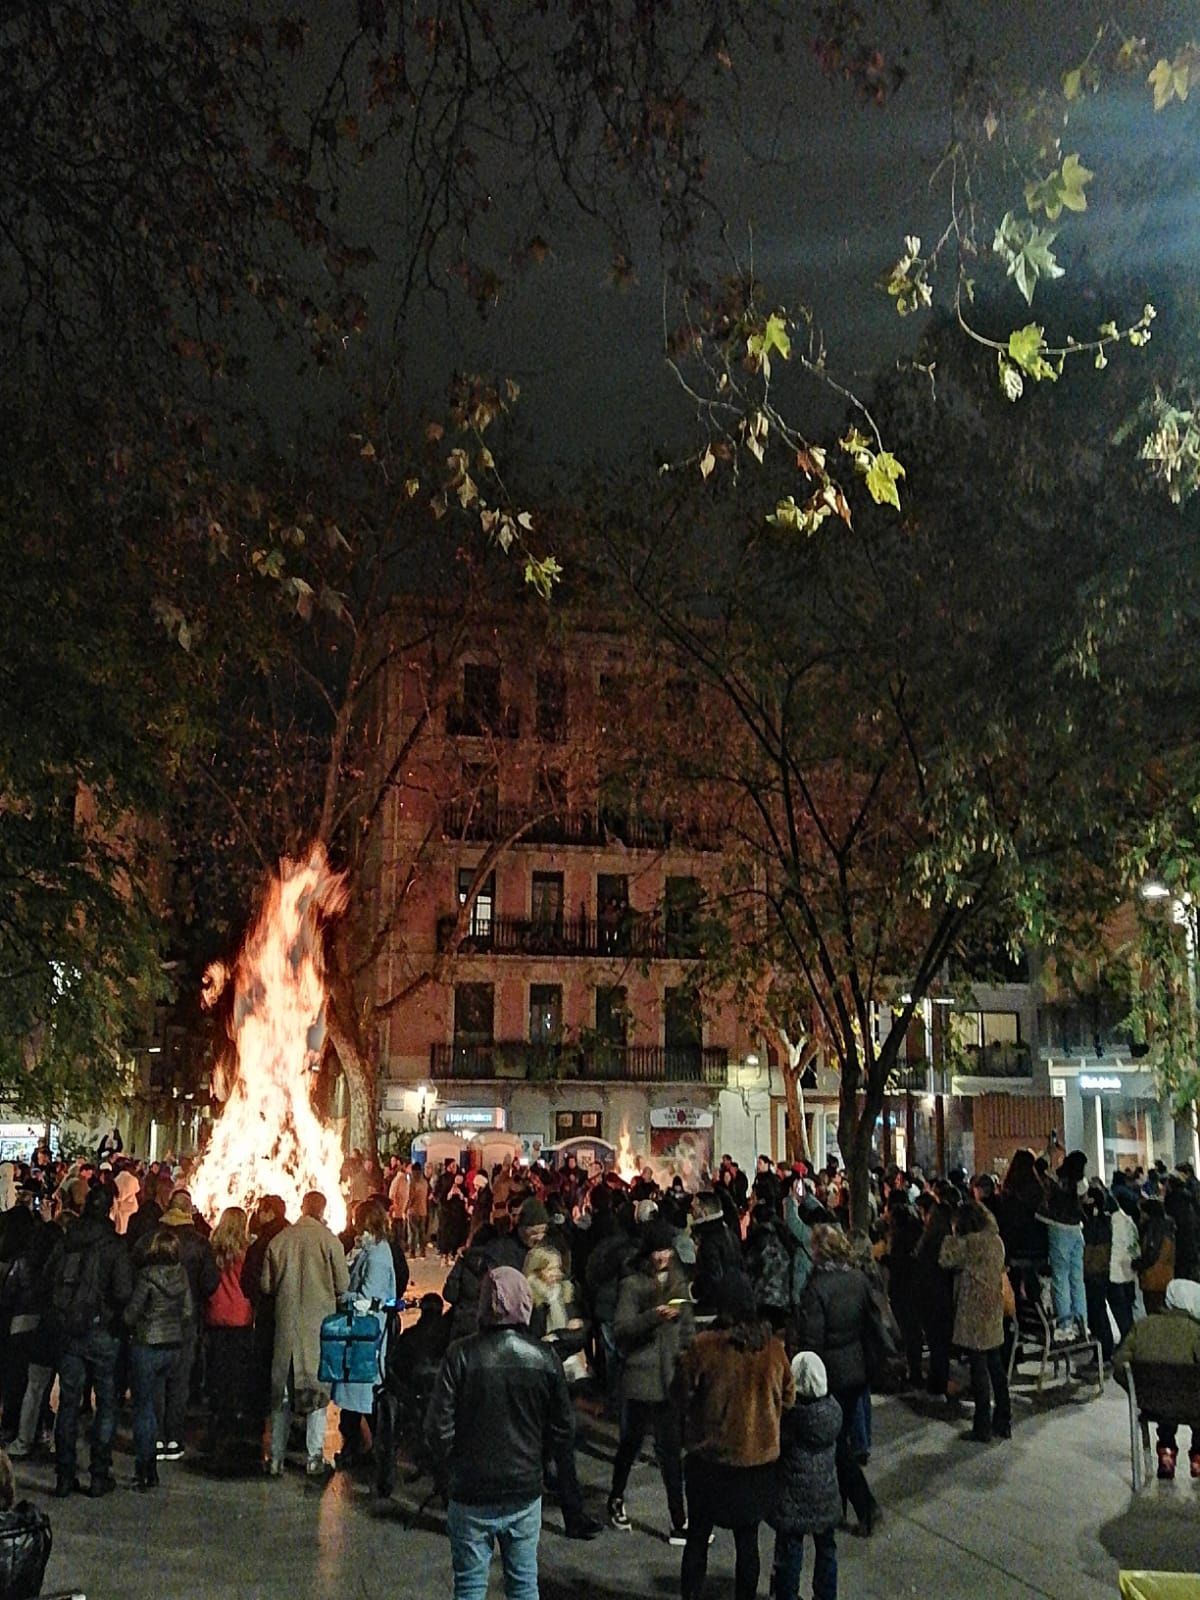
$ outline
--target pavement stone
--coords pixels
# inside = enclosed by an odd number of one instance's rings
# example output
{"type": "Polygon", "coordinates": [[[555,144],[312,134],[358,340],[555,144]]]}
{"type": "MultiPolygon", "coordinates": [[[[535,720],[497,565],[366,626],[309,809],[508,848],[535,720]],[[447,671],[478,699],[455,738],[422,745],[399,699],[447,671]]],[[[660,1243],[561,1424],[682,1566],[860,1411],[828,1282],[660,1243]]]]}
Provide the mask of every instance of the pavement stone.
{"type": "MultiPolygon", "coordinates": [[[[1200,1484],[1185,1476],[1131,1495],[1126,1398],[1111,1382],[1101,1398],[1084,1386],[1053,1387],[1040,1402],[1017,1390],[1013,1441],[976,1447],[959,1440],[970,1410],[896,1397],[876,1399],[869,1479],[885,1513],[883,1523],[871,1540],[839,1534],[840,1594],[847,1600],[895,1600],[899,1597],[1050,1597],[1054,1600],[1092,1600],[1115,1595],[1121,1566],[1200,1572],[1200,1484]]],[[[369,1484],[339,1473],[323,1487],[308,1484],[298,1466],[281,1480],[213,1477],[198,1452],[160,1468],[162,1487],[150,1496],[134,1495],[127,1433],[118,1435],[117,1474],[123,1488],[103,1501],[49,1499],[53,1465],[35,1460],[16,1464],[20,1491],[49,1509],[55,1534],[46,1590],[79,1590],[94,1600],[198,1600],[229,1596],[285,1600],[393,1600],[450,1594],[450,1564],[440,1507],[421,1505],[428,1484],[401,1485],[387,1504],[374,1501],[369,1484]]],[[[678,1594],[679,1552],[667,1546],[665,1496],[653,1464],[636,1465],[627,1496],[634,1532],[606,1531],[590,1544],[566,1541],[556,1504],[547,1500],[541,1550],[542,1600],[622,1600],[678,1594]]],[[[602,1513],[614,1441],[612,1427],[580,1414],[579,1469],[592,1510],[602,1513]]],[[[708,1594],[732,1593],[732,1537],[719,1531],[710,1555],[708,1594]]],[[[761,1593],[766,1594],[773,1535],[763,1529],[761,1593]]],[[[497,1565],[490,1594],[502,1594],[497,1565]]]]}

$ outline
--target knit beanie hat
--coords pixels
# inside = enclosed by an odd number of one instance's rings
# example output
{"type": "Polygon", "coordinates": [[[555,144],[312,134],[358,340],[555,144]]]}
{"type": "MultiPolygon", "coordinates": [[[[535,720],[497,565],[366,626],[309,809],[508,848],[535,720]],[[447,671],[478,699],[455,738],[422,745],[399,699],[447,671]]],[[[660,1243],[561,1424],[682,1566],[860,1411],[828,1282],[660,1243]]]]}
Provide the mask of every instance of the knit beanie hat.
{"type": "Polygon", "coordinates": [[[535,1226],[548,1226],[550,1222],[550,1216],[544,1204],[533,1195],[524,1201],[518,1214],[518,1228],[525,1228],[535,1226]]]}
{"type": "Polygon", "coordinates": [[[513,1267],[501,1266],[489,1270],[481,1283],[479,1306],[479,1326],[523,1327],[528,1325],[532,1311],[532,1292],[528,1281],[522,1273],[513,1267]]]}
{"type": "Polygon", "coordinates": [[[802,1401],[819,1399],[825,1397],[828,1391],[826,1368],[820,1356],[810,1351],[801,1351],[792,1359],[791,1369],[796,1388],[797,1398],[802,1401]]]}
{"type": "Polygon", "coordinates": [[[647,1257],[655,1252],[674,1249],[677,1230],[664,1218],[656,1216],[641,1229],[641,1253],[647,1257]]]}

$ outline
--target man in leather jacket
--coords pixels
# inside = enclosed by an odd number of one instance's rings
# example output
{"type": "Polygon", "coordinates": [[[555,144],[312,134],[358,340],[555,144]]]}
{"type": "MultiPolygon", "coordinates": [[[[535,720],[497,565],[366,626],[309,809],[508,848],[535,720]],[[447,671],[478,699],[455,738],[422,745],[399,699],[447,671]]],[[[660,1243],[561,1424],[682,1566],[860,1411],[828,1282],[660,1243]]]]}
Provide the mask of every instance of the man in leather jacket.
{"type": "Polygon", "coordinates": [[[527,1279],[513,1267],[501,1266],[488,1271],[480,1291],[479,1331],[452,1344],[441,1366],[425,1421],[426,1444],[448,1484],[448,1524],[454,1577],[454,1600],[484,1600],[493,1545],[499,1541],[507,1600],[538,1600],[537,1562],[544,1460],[569,1443],[573,1433],[573,1413],[562,1367],[548,1347],[527,1334],[533,1300],[527,1279]]]}

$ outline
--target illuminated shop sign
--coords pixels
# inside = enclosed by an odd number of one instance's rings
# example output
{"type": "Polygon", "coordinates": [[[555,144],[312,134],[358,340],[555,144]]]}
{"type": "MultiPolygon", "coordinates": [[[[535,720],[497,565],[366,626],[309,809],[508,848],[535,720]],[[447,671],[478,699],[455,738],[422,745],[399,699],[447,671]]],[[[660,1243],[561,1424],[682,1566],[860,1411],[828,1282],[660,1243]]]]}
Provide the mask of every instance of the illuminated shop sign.
{"type": "Polygon", "coordinates": [[[1110,1075],[1099,1075],[1081,1074],[1079,1078],[1079,1087],[1082,1092],[1120,1092],[1122,1088],[1122,1082],[1120,1076],[1110,1075]]]}

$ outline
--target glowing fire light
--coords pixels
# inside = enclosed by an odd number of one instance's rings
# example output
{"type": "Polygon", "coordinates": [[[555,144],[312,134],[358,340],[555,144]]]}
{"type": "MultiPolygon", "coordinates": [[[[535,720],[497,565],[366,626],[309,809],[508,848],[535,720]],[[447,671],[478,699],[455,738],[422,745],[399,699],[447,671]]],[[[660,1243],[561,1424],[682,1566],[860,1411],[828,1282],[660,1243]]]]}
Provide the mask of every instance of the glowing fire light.
{"type": "Polygon", "coordinates": [[[619,1176],[626,1183],[633,1183],[641,1175],[641,1167],[633,1152],[627,1125],[623,1120],[618,1140],[616,1165],[619,1176]]]}
{"type": "MultiPolygon", "coordinates": [[[[231,1032],[239,1061],[225,1105],[190,1187],[197,1207],[214,1223],[225,1206],[236,1204],[250,1209],[263,1194],[276,1193],[284,1199],[290,1221],[299,1216],[301,1198],[308,1190],[319,1189],[327,1199],[326,1221],[337,1232],[345,1226],[345,1205],[339,1184],[343,1150],[336,1132],[322,1123],[311,1103],[309,1087],[324,1037],[325,984],[319,919],[340,914],[348,900],[343,877],[331,871],[323,847],[314,844],[305,862],[281,861],[280,874],[269,881],[258,916],[235,963],[231,1032]]],[[[224,986],[225,973],[216,965],[205,975],[204,1002],[212,1006],[224,986]]]]}

